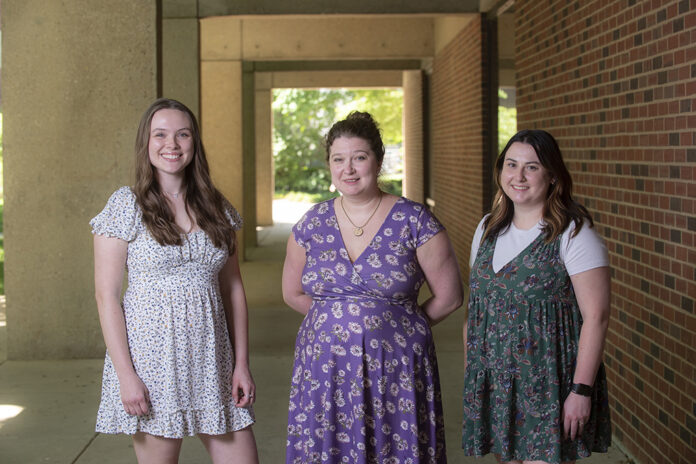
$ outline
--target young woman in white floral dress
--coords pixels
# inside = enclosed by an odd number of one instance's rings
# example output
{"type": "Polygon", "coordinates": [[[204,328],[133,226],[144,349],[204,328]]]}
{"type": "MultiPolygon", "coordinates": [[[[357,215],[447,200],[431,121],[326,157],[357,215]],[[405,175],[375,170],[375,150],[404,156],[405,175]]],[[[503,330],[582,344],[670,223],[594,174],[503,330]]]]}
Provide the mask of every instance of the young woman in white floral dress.
{"type": "Polygon", "coordinates": [[[134,188],[122,187],[112,195],[103,211],[90,222],[94,235],[96,300],[107,350],[96,430],[103,433],[131,434],[138,463],[177,463],[183,436],[198,435],[215,463],[259,463],[252,428],[255,385],[249,370],[248,353],[247,306],[238,262],[234,231],[241,227],[241,218],[212,183],[196,119],[187,107],[175,100],[159,99],[142,116],[136,140],[136,180],[134,188]],[[123,275],[128,270],[128,286],[121,300],[123,275]]]}

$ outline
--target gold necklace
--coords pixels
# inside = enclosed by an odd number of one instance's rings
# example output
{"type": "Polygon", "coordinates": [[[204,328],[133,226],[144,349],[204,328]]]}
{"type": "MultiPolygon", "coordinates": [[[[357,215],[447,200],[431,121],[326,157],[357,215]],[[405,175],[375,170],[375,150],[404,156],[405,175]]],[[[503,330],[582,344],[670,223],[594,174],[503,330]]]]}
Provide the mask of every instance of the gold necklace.
{"type": "Polygon", "coordinates": [[[351,224],[354,228],[353,231],[354,235],[358,237],[363,235],[363,228],[367,225],[378,209],[381,203],[383,196],[380,190],[380,195],[378,203],[376,207],[370,215],[363,225],[359,226],[354,223],[349,216],[346,211],[344,207],[343,200],[343,195],[340,199],[340,204],[343,211],[346,217],[351,224]]]}

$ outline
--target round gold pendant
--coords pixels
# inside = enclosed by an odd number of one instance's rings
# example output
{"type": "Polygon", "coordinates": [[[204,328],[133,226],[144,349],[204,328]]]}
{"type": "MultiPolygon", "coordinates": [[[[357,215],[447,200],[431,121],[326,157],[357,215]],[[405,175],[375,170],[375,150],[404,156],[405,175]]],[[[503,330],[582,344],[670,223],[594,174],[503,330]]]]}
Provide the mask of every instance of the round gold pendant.
{"type": "Polygon", "coordinates": [[[358,227],[354,228],[354,234],[355,236],[359,236],[363,235],[363,229],[361,227],[358,227]]]}

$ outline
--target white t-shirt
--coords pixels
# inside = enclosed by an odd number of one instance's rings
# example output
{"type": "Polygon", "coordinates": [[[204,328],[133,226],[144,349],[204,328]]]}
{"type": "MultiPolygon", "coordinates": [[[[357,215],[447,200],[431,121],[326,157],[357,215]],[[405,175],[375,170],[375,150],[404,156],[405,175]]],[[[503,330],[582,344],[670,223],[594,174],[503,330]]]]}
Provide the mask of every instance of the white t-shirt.
{"type": "MultiPolygon", "coordinates": [[[[561,235],[560,258],[570,276],[592,269],[609,265],[608,253],[604,242],[594,228],[584,225],[576,236],[571,238],[572,232],[576,229],[573,221],[561,235]]],[[[520,230],[512,224],[498,236],[492,262],[493,269],[496,273],[525,249],[542,233],[543,221],[541,221],[535,226],[528,230],[520,230]]],[[[483,225],[486,215],[479,223],[472,242],[470,260],[470,268],[473,266],[484,229],[483,225]]]]}

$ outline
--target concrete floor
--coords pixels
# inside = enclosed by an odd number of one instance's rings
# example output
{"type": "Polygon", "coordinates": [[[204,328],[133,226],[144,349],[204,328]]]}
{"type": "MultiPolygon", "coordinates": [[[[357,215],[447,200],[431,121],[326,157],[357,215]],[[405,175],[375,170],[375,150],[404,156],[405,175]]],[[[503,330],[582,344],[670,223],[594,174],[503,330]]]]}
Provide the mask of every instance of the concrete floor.
{"type": "MultiPolygon", "coordinates": [[[[5,361],[5,339],[4,312],[0,310],[0,438],[0,464],[7,464],[118,464],[136,462],[129,436],[100,435],[94,432],[95,416],[99,400],[103,359],[29,362],[5,361]]],[[[250,343],[251,365],[257,386],[256,423],[254,428],[262,464],[279,464],[284,462],[285,434],[289,385],[295,335],[302,318],[283,304],[279,285],[286,241],[293,212],[286,206],[278,205],[277,222],[276,226],[259,230],[259,248],[252,250],[242,268],[250,309],[250,343]]],[[[434,329],[439,359],[450,463],[494,464],[491,456],[481,459],[464,457],[459,447],[460,438],[462,358],[461,333],[464,311],[460,310],[434,329]]],[[[211,461],[197,438],[186,438],[182,447],[180,463],[207,463],[211,461]]],[[[632,462],[615,446],[606,454],[598,454],[581,462],[585,464],[628,464],[632,462]]]]}

